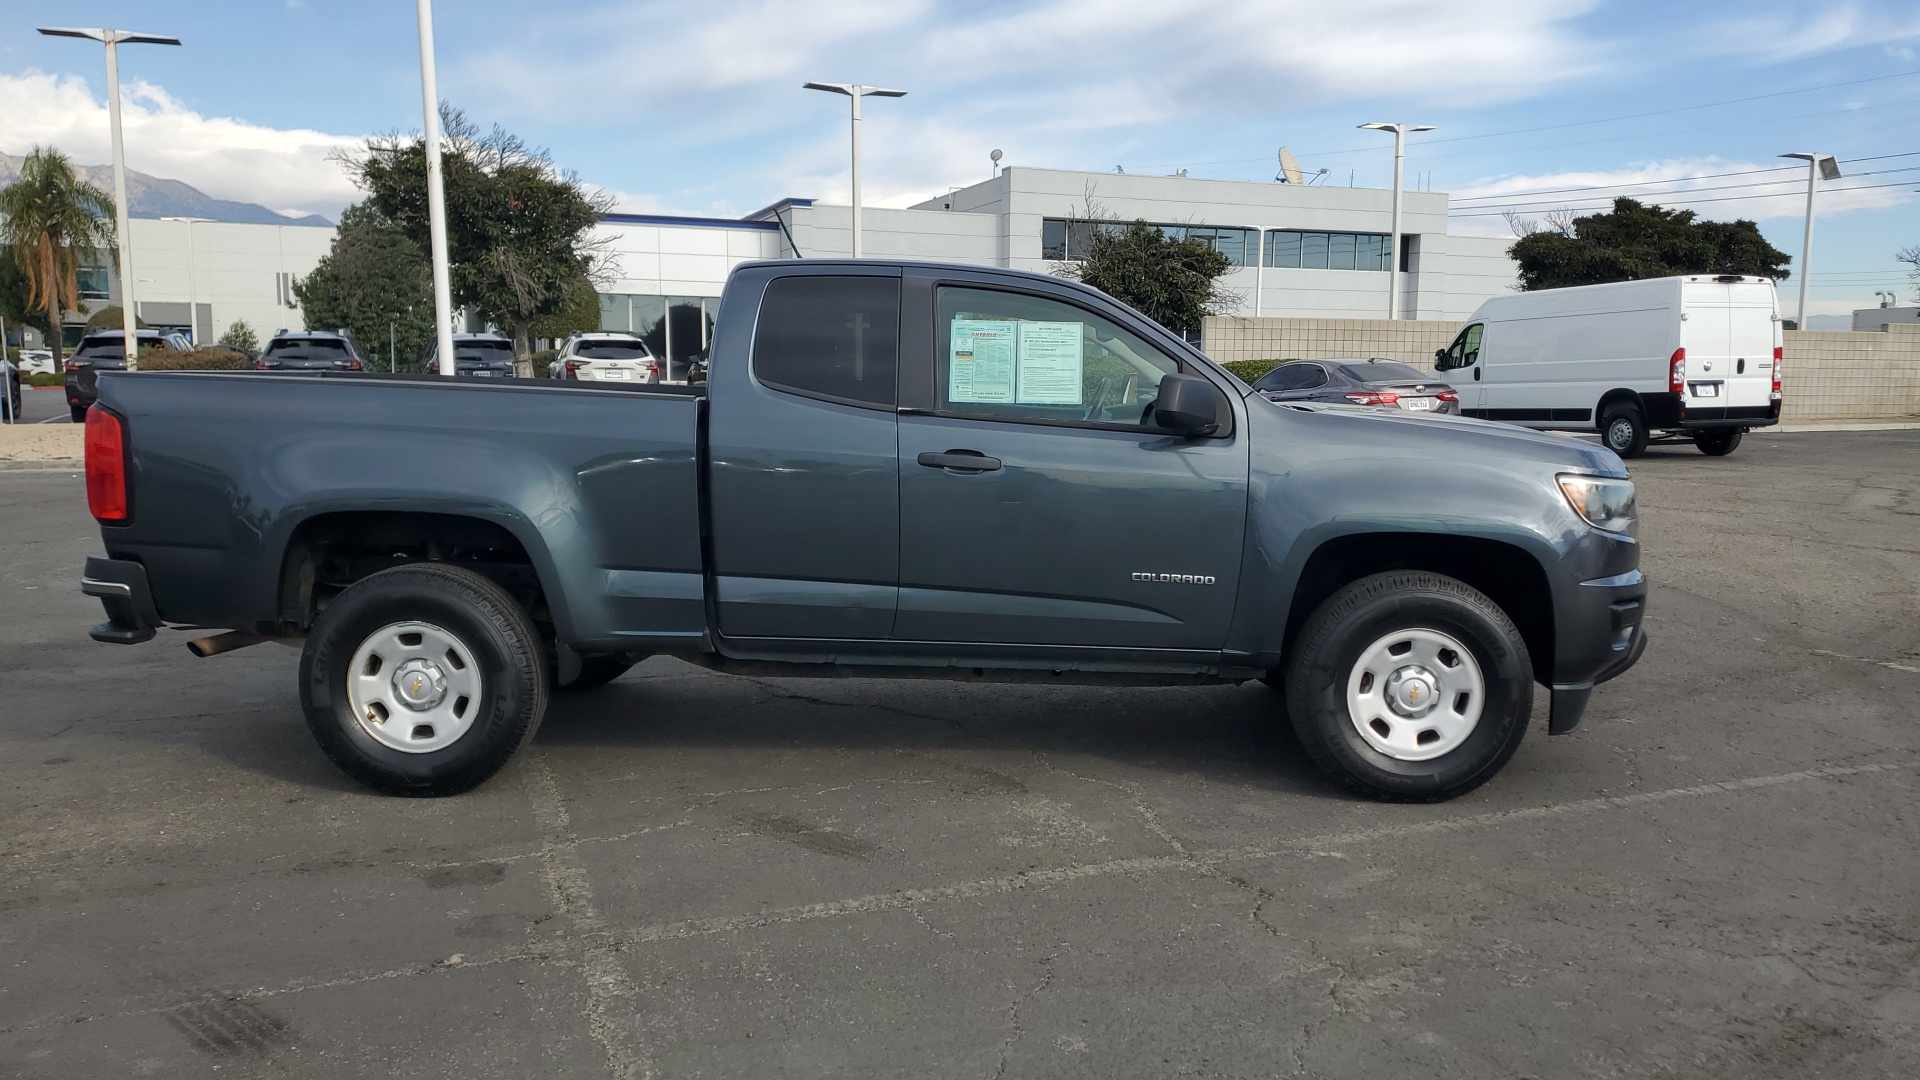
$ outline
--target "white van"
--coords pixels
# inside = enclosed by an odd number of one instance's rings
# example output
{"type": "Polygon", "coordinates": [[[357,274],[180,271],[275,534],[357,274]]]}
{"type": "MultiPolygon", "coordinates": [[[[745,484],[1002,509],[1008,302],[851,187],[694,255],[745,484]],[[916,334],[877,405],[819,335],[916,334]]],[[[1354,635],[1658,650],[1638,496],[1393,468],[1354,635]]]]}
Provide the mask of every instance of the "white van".
{"type": "Polygon", "coordinates": [[[1639,455],[1652,435],[1693,441],[1703,453],[1719,456],[1732,452],[1748,429],[1777,424],[1781,405],[1781,329],[1773,280],[1761,277],[1702,274],[1517,293],[1484,301],[1451,345],[1436,353],[1436,369],[1449,372],[1465,415],[1547,430],[1598,430],[1606,444],[1623,458],[1639,455]]]}

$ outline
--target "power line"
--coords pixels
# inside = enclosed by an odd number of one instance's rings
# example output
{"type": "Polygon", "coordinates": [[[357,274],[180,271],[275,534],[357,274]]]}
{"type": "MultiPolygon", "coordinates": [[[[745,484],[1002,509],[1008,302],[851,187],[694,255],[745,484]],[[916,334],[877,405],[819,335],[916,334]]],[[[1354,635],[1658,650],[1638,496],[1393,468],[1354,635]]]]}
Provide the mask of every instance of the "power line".
{"type": "MultiPolygon", "coordinates": [[[[1519,196],[1593,190],[1612,190],[1620,187],[1643,186],[1786,171],[1801,172],[1803,167],[1795,165],[1710,174],[1639,181],[1626,181],[1616,185],[1525,190],[1502,193],[1498,195],[1452,197],[1454,202],[1471,202],[1519,196]]],[[[1920,156],[1920,152],[1903,153],[1839,159],[1842,164],[1920,156]]]]}
{"type": "MultiPolygon", "coordinates": [[[[1769,186],[1796,185],[1794,191],[1782,192],[1778,194],[1793,194],[1804,185],[1803,177],[1797,176],[1739,184],[1713,185],[1676,191],[1636,193],[1626,192],[1619,189],[1646,185],[1630,183],[1612,186],[1600,186],[1584,190],[1611,190],[1620,192],[1614,196],[1587,196],[1571,200],[1573,202],[1588,202],[1604,198],[1608,200],[1617,197],[1642,198],[1678,198],[1694,194],[1769,186]]],[[[1533,207],[1558,207],[1570,200],[1526,200],[1495,204],[1510,208],[1533,207]]],[[[1852,174],[1849,179],[1920,171],[1920,165],[1899,169],[1877,170],[1852,174]]],[[[1481,196],[1472,201],[1498,200],[1506,196],[1481,196]]],[[[1490,209],[1491,206],[1473,205],[1465,209],[1490,209]]],[[[1843,190],[1848,188],[1823,188],[1824,191],[1843,190]]],[[[1785,167],[1799,173],[1798,167],[1785,167]]]]}
{"type": "MultiPolygon", "coordinates": [[[[1790,191],[1784,192],[1767,193],[1697,199],[1682,197],[1684,193],[1672,193],[1650,197],[1650,201],[1664,201],[1689,204],[1790,197],[1796,193],[1790,191]]],[[[1821,188],[1822,192],[1830,195],[1845,192],[1910,187],[1915,181],[1909,180],[1894,183],[1821,188]]],[[[1508,211],[1474,211],[1449,215],[1455,217],[1479,217],[1504,216],[1508,211]]],[[[1571,210],[1600,210],[1605,208],[1604,204],[1595,206],[1585,207],[1564,207],[1571,210]]]]}

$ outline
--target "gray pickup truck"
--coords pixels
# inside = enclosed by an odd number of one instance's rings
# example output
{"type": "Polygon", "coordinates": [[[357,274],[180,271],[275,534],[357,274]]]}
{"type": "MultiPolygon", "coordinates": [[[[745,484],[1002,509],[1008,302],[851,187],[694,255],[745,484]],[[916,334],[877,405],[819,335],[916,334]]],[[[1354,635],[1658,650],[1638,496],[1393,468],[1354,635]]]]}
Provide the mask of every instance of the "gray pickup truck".
{"type": "Polygon", "coordinates": [[[269,640],[300,645],[299,692],[322,749],[352,777],[384,793],[442,796],[482,783],[535,734],[551,694],[600,686],[648,655],[667,654],[718,670],[767,674],[1150,685],[1264,681],[1277,689],[1307,751],[1331,777],[1364,796],[1400,800],[1448,799],[1489,779],[1515,752],[1528,724],[1536,681],[1551,689],[1550,732],[1573,731],[1595,685],[1632,665],[1646,645],[1633,487],[1618,456],[1596,445],[1475,420],[1268,401],[1175,336],[1097,291],[1044,275],[935,264],[810,260],[743,264],[729,280],[713,336],[709,383],[692,387],[319,373],[270,377],[221,371],[105,374],[86,426],[86,486],[107,550],[86,563],[82,588],[107,608],[94,640],[132,645],[173,623],[201,656],[269,640]]]}

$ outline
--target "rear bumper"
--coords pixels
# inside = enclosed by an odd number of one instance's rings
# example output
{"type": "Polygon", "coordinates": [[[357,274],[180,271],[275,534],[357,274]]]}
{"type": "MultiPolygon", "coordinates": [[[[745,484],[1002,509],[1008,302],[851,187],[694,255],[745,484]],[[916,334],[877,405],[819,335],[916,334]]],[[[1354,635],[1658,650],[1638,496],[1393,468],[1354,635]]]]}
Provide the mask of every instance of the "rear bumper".
{"type": "Polygon", "coordinates": [[[108,621],[90,628],[89,636],[98,642],[118,644],[138,644],[151,639],[161,624],[144,565],[131,561],[93,555],[86,560],[81,583],[82,593],[101,599],[108,621]]]}

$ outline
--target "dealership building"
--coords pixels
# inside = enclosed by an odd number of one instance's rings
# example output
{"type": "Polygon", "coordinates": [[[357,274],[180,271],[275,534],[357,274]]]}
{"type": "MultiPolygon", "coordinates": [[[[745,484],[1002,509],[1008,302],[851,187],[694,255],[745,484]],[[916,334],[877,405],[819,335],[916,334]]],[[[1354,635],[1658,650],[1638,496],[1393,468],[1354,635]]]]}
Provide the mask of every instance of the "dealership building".
{"type": "MultiPolygon", "coordinates": [[[[863,208],[864,255],[877,258],[943,261],[1046,272],[1083,254],[1098,220],[1147,221],[1169,232],[1202,240],[1223,253],[1232,267],[1221,282],[1240,302],[1235,314],[1254,317],[1381,318],[1386,317],[1392,194],[1387,190],[1009,167],[990,179],[905,208],[863,208]]],[[[759,259],[847,257],[851,250],[850,207],[789,198],[739,219],[612,213],[597,228],[618,275],[602,286],[602,328],[642,332],[676,360],[704,351],[725,278],[737,263],[759,259]]],[[[310,272],[330,246],[334,230],[322,227],[234,224],[176,219],[134,219],[132,249],[140,316],[152,325],[190,329],[198,340],[211,340],[242,318],[264,337],[278,327],[304,325],[290,283],[310,272]]],[[[1505,254],[1509,239],[1451,235],[1446,193],[1405,192],[1403,202],[1399,312],[1403,318],[1457,320],[1515,284],[1516,267],[1505,254]]],[[[116,301],[119,290],[111,267],[85,273],[82,288],[92,306],[116,301]]]]}

